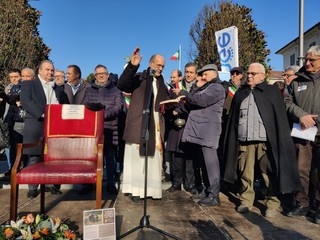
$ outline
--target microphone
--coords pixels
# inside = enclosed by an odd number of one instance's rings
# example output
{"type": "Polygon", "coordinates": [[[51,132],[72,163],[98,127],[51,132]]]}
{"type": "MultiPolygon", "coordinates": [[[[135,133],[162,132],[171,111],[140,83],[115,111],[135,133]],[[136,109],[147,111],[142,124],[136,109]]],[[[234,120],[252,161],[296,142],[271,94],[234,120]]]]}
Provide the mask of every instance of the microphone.
{"type": "Polygon", "coordinates": [[[170,88],[171,89],[175,89],[175,87],[172,83],[168,81],[167,84],[170,88]]]}
{"type": "Polygon", "coordinates": [[[154,75],[156,71],[155,69],[151,69],[150,72],[149,76],[154,77],[154,75]]]}

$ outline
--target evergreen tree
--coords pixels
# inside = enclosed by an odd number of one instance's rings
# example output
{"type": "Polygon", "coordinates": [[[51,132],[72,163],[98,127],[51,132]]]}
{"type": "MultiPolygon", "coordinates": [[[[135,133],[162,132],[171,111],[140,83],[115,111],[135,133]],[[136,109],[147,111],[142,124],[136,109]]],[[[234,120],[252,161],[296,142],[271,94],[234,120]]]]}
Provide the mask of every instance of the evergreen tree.
{"type": "Polygon", "coordinates": [[[95,78],[95,77],[94,73],[91,73],[87,76],[86,81],[86,82],[91,83],[95,78]]]}
{"type": "Polygon", "coordinates": [[[42,60],[48,59],[48,57],[50,50],[43,42],[42,38],[40,36],[37,28],[39,24],[39,20],[41,12],[33,8],[29,5],[28,0],[16,0],[12,1],[6,0],[0,0],[0,80],[4,85],[8,84],[7,74],[10,69],[15,68],[21,69],[25,67],[36,69],[42,60]]]}
{"type": "Polygon", "coordinates": [[[265,33],[257,29],[257,26],[250,15],[252,10],[244,6],[240,6],[237,4],[233,4],[232,1],[220,1],[215,1],[213,5],[205,5],[199,14],[196,20],[191,26],[189,34],[194,45],[191,45],[191,49],[188,56],[195,61],[200,67],[210,63],[214,63],[219,66],[219,58],[215,36],[215,32],[231,26],[236,26],[238,29],[239,51],[239,66],[246,68],[250,63],[259,62],[265,65],[266,69],[269,69],[268,62],[271,60],[266,57],[270,54],[270,50],[265,47],[267,47],[267,43],[265,39],[265,33]]]}

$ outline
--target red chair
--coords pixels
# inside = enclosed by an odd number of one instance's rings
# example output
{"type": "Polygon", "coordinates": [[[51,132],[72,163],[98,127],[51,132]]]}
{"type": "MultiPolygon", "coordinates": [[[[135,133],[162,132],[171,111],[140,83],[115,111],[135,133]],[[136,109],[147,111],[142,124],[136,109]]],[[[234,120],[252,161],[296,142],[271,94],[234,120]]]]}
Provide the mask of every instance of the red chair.
{"type": "Polygon", "coordinates": [[[47,105],[45,114],[43,148],[43,161],[19,170],[23,148],[33,146],[30,144],[18,144],[17,149],[17,156],[11,174],[11,190],[10,219],[15,220],[17,216],[17,208],[19,189],[19,184],[40,184],[40,192],[41,204],[40,211],[44,214],[45,204],[45,184],[96,184],[96,209],[101,208],[102,188],[103,162],[103,145],[104,139],[103,135],[104,125],[104,111],[92,111],[88,109],[83,105],[47,105]]]}

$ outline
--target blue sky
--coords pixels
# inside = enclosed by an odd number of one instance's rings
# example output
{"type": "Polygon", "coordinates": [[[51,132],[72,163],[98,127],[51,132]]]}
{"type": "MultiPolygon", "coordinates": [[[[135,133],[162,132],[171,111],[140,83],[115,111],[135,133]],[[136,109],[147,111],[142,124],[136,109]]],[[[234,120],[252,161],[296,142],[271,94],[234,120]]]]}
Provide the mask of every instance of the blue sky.
{"type": "MultiPolygon", "coordinates": [[[[42,12],[39,29],[45,43],[52,49],[50,58],[54,63],[56,68],[65,70],[69,64],[76,64],[81,68],[84,79],[92,72],[97,64],[103,64],[112,72],[120,75],[123,70],[126,56],[130,56],[135,47],[140,47],[143,57],[140,70],[147,68],[150,56],[155,53],[161,53],[166,59],[166,66],[163,75],[167,81],[170,77],[171,70],[178,68],[178,61],[168,60],[178,50],[180,43],[182,46],[182,68],[190,60],[187,53],[190,48],[191,41],[189,35],[190,27],[205,4],[212,4],[214,0],[164,0],[160,1],[146,0],[40,0],[38,1],[30,1],[31,5],[42,12]]],[[[252,8],[252,16],[258,28],[266,33],[267,47],[272,50],[269,56],[273,70],[283,70],[282,57],[274,53],[299,35],[299,0],[236,0],[232,2],[252,8]]],[[[320,0],[305,0],[305,18],[304,27],[305,31],[320,21],[320,0]]]]}

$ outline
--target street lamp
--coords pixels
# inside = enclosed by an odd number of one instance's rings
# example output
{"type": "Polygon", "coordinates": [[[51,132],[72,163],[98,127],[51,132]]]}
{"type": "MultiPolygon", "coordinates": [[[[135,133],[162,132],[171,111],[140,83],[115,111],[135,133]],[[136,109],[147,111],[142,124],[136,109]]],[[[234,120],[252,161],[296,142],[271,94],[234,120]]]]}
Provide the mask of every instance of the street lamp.
{"type": "Polygon", "coordinates": [[[299,62],[299,66],[301,67],[303,66],[304,52],[304,0],[300,0],[299,11],[299,48],[300,46],[299,53],[299,58],[298,56],[299,62]]]}

